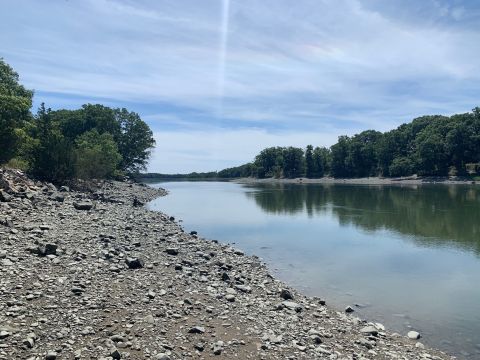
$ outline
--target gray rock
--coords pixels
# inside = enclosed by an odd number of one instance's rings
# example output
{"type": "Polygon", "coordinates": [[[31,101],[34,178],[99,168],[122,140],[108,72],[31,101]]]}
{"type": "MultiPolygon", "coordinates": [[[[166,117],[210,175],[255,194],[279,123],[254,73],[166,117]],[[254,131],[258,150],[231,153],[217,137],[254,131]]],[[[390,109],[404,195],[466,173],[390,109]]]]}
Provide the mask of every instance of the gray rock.
{"type": "Polygon", "coordinates": [[[8,202],[12,201],[13,197],[4,191],[2,190],[0,190],[0,201],[3,202],[8,202]]]}
{"type": "Polygon", "coordinates": [[[411,339],[415,340],[420,339],[421,335],[418,332],[414,331],[410,331],[407,333],[407,337],[410,339],[411,339]]]}
{"type": "Polygon", "coordinates": [[[371,326],[366,326],[361,329],[360,332],[363,334],[371,335],[376,336],[378,335],[378,331],[375,327],[370,325],[371,326]]]}
{"type": "Polygon", "coordinates": [[[46,360],[55,360],[57,357],[57,353],[54,351],[50,351],[46,354],[45,359],[46,360]]]}
{"type": "Polygon", "coordinates": [[[251,287],[250,286],[242,285],[235,285],[235,287],[236,289],[241,291],[242,292],[247,293],[251,293],[252,291],[251,287]]]}
{"type": "Polygon", "coordinates": [[[32,337],[28,337],[23,341],[23,345],[24,345],[28,348],[33,348],[35,343],[35,341],[32,337]]]}
{"type": "Polygon", "coordinates": [[[80,202],[74,202],[73,205],[75,209],[80,210],[90,210],[92,209],[94,205],[92,202],[88,201],[84,201],[80,202]]]}
{"type": "Polygon", "coordinates": [[[179,252],[177,248],[167,248],[165,251],[167,254],[175,256],[179,254],[179,252]]]}
{"type": "Polygon", "coordinates": [[[189,333],[197,334],[201,334],[205,333],[205,328],[200,326],[197,326],[190,328],[189,333]]]}
{"type": "Polygon", "coordinates": [[[37,247],[37,251],[38,255],[42,256],[55,255],[57,254],[57,250],[58,246],[55,244],[51,243],[47,243],[45,244],[41,244],[37,247]]]}
{"type": "Polygon", "coordinates": [[[294,298],[291,292],[287,289],[282,289],[280,295],[281,298],[285,300],[293,300],[294,298]]]}
{"type": "Polygon", "coordinates": [[[142,259],[138,258],[127,258],[125,261],[129,269],[139,269],[144,267],[144,262],[142,259]]]}
{"type": "Polygon", "coordinates": [[[12,266],[13,264],[13,263],[10,259],[6,258],[0,261],[0,264],[5,267],[8,266],[12,266]]]}
{"type": "Polygon", "coordinates": [[[155,355],[154,359],[157,360],[171,360],[171,357],[168,355],[164,353],[160,353],[160,354],[155,355]]]}
{"type": "Polygon", "coordinates": [[[355,311],[354,310],[351,306],[347,306],[345,309],[346,314],[347,313],[351,313],[355,311]]]}
{"type": "Polygon", "coordinates": [[[113,349],[109,352],[109,356],[116,360],[117,360],[121,359],[121,355],[117,348],[113,349]]]}
{"type": "Polygon", "coordinates": [[[216,355],[221,355],[221,354],[223,350],[224,343],[221,341],[217,341],[217,342],[213,344],[213,354],[216,355]]]}

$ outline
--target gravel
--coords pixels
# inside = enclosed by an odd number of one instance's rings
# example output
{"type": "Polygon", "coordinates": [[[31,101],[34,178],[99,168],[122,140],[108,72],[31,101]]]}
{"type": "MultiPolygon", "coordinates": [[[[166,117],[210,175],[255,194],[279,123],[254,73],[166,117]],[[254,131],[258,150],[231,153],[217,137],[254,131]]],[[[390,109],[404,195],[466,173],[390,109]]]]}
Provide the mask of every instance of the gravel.
{"type": "Polygon", "coordinates": [[[256,256],[246,256],[240,249],[203,238],[197,233],[187,234],[172,217],[162,213],[149,211],[141,205],[159,196],[166,195],[165,191],[127,182],[105,182],[75,192],[76,186],[57,188],[51,184],[32,181],[19,171],[0,169],[0,359],[232,359],[451,359],[446,355],[408,338],[390,333],[381,324],[367,323],[352,314],[326,307],[323,299],[304,296],[271,276],[266,266],[256,256]]]}

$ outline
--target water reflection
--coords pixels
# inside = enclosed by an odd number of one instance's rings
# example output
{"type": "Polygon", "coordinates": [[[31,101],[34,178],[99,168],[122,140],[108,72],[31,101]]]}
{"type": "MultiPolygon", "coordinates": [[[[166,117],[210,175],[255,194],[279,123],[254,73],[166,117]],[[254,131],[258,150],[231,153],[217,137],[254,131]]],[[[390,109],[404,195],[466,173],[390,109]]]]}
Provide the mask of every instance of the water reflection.
{"type": "Polygon", "coordinates": [[[369,306],[356,309],[357,316],[385,323],[389,329],[405,334],[411,328],[422,332],[424,342],[457,354],[464,349],[472,355],[459,357],[471,359],[480,357],[480,314],[477,310],[480,302],[480,289],[477,285],[480,272],[479,250],[480,188],[469,186],[422,185],[417,187],[299,184],[279,184],[245,185],[217,182],[174,182],[155,185],[167,188],[171,193],[150,203],[149,208],[162,211],[184,220],[185,231],[196,230],[206,238],[232,243],[249,253],[262,257],[278,277],[308,294],[325,297],[329,303],[340,309],[356,303],[369,306]]]}
{"type": "Polygon", "coordinates": [[[302,184],[270,184],[250,187],[246,194],[249,198],[253,198],[258,206],[264,211],[276,214],[286,214],[307,213],[310,218],[330,212],[338,219],[340,225],[353,225],[369,231],[375,231],[385,229],[409,236],[408,240],[414,241],[418,246],[453,246],[473,251],[478,255],[480,254],[480,190],[470,186],[447,185],[397,186],[365,186],[302,184]]]}

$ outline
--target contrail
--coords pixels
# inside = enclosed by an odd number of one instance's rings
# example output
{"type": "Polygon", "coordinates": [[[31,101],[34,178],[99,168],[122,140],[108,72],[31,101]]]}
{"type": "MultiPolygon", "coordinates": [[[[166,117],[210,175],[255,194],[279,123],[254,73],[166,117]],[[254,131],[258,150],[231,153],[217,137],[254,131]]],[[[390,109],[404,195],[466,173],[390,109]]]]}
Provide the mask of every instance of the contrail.
{"type": "Polygon", "coordinates": [[[229,18],[229,14],[230,0],[222,0],[222,9],[220,29],[219,59],[218,70],[217,88],[218,104],[217,116],[220,120],[223,115],[223,99],[224,95],[225,75],[226,62],[227,48],[228,36],[229,18]]]}

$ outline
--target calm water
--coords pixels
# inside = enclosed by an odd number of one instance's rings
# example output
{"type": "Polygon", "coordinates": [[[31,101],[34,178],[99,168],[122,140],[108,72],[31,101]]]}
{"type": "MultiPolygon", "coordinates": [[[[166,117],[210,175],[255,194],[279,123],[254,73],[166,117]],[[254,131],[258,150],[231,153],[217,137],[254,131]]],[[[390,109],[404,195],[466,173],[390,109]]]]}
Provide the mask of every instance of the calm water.
{"type": "Polygon", "coordinates": [[[149,206],[183,220],[185,230],[197,230],[201,236],[236,245],[248,253],[260,256],[278,277],[307,294],[324,297],[330,305],[342,309],[346,306],[357,304],[356,313],[360,317],[381,322],[392,330],[405,334],[410,329],[418,330],[424,337],[421,341],[469,359],[480,359],[480,188],[465,186],[428,185],[418,186],[381,186],[296,184],[244,185],[220,182],[169,182],[152,185],[164,187],[171,192],[168,196],[153,201],[149,206]]]}

